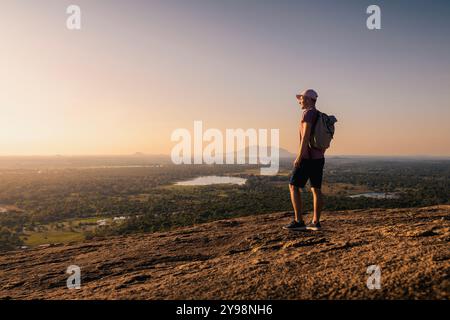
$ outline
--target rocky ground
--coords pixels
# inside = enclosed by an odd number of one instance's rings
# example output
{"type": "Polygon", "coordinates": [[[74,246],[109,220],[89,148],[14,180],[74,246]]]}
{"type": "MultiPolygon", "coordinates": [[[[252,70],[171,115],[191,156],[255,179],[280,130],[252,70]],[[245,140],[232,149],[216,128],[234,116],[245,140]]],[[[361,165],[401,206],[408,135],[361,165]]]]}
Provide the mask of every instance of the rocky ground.
{"type": "Polygon", "coordinates": [[[401,209],[379,209],[327,212],[323,216],[323,230],[319,232],[288,232],[280,228],[291,219],[292,213],[283,212],[219,221],[165,232],[122,237],[8,253],[0,256],[0,298],[7,299],[378,299],[450,299],[450,205],[423,208],[401,209]],[[70,264],[81,267],[81,289],[68,290],[65,283],[69,275],[65,273],[70,264]],[[369,265],[378,265],[381,269],[381,289],[369,290],[366,285],[369,276],[366,272],[369,265]]]}

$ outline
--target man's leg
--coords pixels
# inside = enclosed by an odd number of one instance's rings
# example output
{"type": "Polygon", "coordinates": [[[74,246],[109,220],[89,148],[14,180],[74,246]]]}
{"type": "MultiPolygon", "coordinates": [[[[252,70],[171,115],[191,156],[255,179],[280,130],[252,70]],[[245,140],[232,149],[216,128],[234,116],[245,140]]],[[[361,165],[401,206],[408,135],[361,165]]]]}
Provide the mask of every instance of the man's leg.
{"type": "Polygon", "coordinates": [[[317,223],[320,222],[320,217],[323,206],[324,205],[323,200],[323,195],[320,188],[312,188],[314,187],[311,188],[313,195],[314,210],[313,223],[317,223]]]}
{"type": "Polygon", "coordinates": [[[289,185],[290,191],[290,195],[295,215],[295,221],[299,222],[303,221],[302,218],[302,212],[301,193],[300,188],[291,184],[289,185]]]}

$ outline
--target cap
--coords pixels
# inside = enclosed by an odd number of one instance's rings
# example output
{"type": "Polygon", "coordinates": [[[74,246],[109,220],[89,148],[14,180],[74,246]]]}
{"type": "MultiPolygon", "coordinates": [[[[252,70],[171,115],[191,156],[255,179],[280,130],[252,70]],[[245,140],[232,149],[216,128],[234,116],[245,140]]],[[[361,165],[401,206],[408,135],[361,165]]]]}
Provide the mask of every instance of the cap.
{"type": "Polygon", "coordinates": [[[318,96],[317,92],[315,90],[311,89],[308,89],[296,95],[297,99],[298,99],[302,96],[308,97],[312,99],[317,100],[318,96]]]}

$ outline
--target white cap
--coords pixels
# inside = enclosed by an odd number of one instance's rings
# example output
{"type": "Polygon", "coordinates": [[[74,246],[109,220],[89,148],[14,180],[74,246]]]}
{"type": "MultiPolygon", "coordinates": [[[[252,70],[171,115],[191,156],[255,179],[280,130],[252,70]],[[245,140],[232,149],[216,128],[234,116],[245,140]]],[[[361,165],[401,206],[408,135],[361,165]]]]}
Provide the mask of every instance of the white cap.
{"type": "Polygon", "coordinates": [[[317,92],[315,90],[311,89],[306,89],[308,90],[305,90],[299,94],[296,95],[297,99],[298,99],[302,96],[308,97],[312,99],[317,100],[318,96],[317,92]]]}

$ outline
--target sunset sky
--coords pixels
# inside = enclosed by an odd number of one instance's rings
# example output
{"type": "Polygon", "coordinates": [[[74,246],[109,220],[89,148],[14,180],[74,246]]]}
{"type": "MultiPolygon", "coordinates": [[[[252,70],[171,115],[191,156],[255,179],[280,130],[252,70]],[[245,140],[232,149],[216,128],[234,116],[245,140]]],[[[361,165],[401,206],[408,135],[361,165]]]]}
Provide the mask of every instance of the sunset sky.
{"type": "Polygon", "coordinates": [[[181,0],[177,1],[53,0],[26,1],[3,0],[1,4],[2,16],[0,24],[0,155],[34,155],[127,154],[138,152],[153,154],[169,154],[174,144],[170,139],[172,131],[178,128],[193,129],[193,120],[202,120],[205,128],[279,128],[281,146],[295,153],[298,143],[297,129],[300,113],[294,94],[301,90],[314,87],[319,93],[318,109],[337,118],[335,139],[327,155],[431,155],[450,156],[450,1],[345,1],[181,0]],[[82,12],[82,30],[73,32],[66,28],[66,7],[71,4],[80,5],[82,12]],[[366,29],[366,8],[371,4],[379,4],[382,14],[382,30],[366,29]]]}

